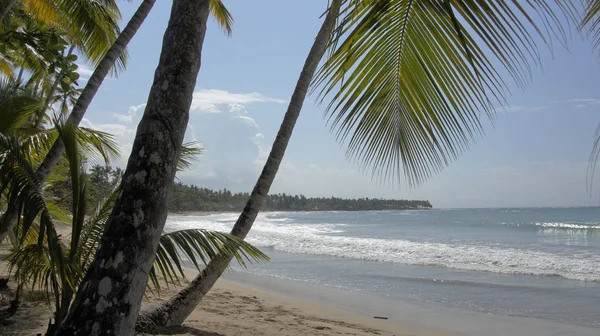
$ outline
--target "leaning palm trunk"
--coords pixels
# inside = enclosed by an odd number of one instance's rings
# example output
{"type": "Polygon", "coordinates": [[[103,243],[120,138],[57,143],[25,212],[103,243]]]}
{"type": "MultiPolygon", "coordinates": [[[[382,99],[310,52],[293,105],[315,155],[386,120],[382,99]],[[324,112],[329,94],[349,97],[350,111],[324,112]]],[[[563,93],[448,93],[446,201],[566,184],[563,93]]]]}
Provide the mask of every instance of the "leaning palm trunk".
{"type": "Polygon", "coordinates": [[[133,334],[136,321],[167,215],[167,199],[170,195],[189,115],[193,94],[200,65],[201,54],[209,11],[209,0],[174,0],[170,20],[164,36],[159,65],[156,70],[145,111],[138,127],[131,154],[121,183],[120,192],[107,223],[94,259],[80,285],[68,315],[56,335],[111,335],[128,336],[133,334]]]}
{"type": "MultiPolygon", "coordinates": [[[[267,160],[248,201],[243,211],[232,229],[231,234],[241,238],[245,238],[252,226],[262,206],[275,177],[290,139],[297,119],[300,113],[311,82],[317,67],[327,47],[329,39],[333,32],[342,0],[334,0],[307,57],[287,110],[267,160]]],[[[232,259],[232,255],[227,255],[213,261],[183,290],[162,305],[140,316],[137,325],[138,330],[149,330],[160,327],[181,325],[219,278],[232,259]]]]}
{"type": "MultiPolygon", "coordinates": [[[[114,43],[100,62],[91,76],[73,108],[69,117],[76,126],[80,123],[84,115],[103,81],[108,73],[133,37],[136,33],[154,5],[155,0],[144,0],[114,43]]],[[[36,176],[39,183],[44,183],[47,179],[58,162],[65,149],[64,144],[59,136],[36,171],[36,176]]],[[[18,209],[14,208],[6,211],[0,222],[0,243],[2,243],[9,233],[15,226],[19,217],[18,209]]]]}

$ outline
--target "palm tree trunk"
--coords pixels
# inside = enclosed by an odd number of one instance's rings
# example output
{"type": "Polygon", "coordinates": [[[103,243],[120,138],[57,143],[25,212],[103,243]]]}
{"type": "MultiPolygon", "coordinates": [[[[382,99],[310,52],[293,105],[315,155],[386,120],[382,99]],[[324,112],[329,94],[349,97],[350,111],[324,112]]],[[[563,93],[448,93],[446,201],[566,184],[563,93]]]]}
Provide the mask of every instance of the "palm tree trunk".
{"type": "MultiPolygon", "coordinates": [[[[144,0],[114,43],[96,68],[79,97],[69,117],[73,120],[75,125],[79,124],[92,101],[100,86],[110,70],[114,65],[117,59],[123,52],[151,10],[156,0],[144,0]]],[[[65,149],[62,139],[59,136],[36,171],[36,177],[40,184],[45,182],[58,162],[65,149]]],[[[16,223],[19,215],[16,208],[12,213],[5,213],[0,224],[0,243],[2,243],[10,231],[16,223]]]]}
{"type": "Polygon", "coordinates": [[[72,335],[113,335],[126,336],[133,335],[135,324],[161,235],[167,216],[167,199],[170,195],[185,132],[197,77],[209,11],[209,0],[174,0],[170,20],[163,39],[162,51],[144,114],[137,129],[136,137],[120,189],[120,193],[105,227],[95,258],[79,287],[68,315],[56,334],[61,336],[72,335]]]}
{"type": "MultiPolygon", "coordinates": [[[[303,104],[316,69],[327,47],[330,37],[333,32],[342,0],[334,0],[307,57],[290,102],[268,158],[246,205],[232,229],[231,234],[244,239],[250,230],[271,186],[279,167],[303,104]]],[[[137,325],[138,330],[150,330],[157,327],[176,326],[181,325],[219,278],[232,259],[231,254],[213,261],[183,290],[162,305],[140,316],[137,325]]]]}
{"type": "Polygon", "coordinates": [[[0,21],[2,21],[10,11],[12,7],[16,4],[17,0],[0,0],[0,21]]]}

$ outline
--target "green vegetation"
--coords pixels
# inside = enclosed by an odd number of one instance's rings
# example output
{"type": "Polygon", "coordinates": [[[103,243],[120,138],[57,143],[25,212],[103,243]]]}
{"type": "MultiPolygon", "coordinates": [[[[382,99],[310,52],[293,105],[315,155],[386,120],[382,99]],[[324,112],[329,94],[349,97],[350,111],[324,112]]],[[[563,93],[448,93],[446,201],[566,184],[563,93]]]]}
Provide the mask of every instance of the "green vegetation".
{"type": "MultiPolygon", "coordinates": [[[[496,106],[503,104],[509,91],[503,74],[508,74],[520,87],[528,81],[531,64],[539,62],[536,41],[567,40],[567,22],[588,30],[597,47],[600,40],[600,0],[558,1],[551,6],[544,0],[473,1],[329,0],[322,25],[307,56],[276,139],[260,176],[252,193],[231,193],[175,184],[170,200],[167,196],[178,168],[191,165],[190,156],[199,151],[182,145],[197,77],[208,18],[211,14],[226,33],[231,33],[233,19],[221,0],[174,0],[159,62],[139,130],[153,130],[135,138],[126,172],[98,164],[86,172],[85,161],[94,157],[107,165],[117,152],[111,135],[78,126],[106,75],[126,69],[126,48],[156,1],[144,0],[128,24],[120,32],[118,3],[113,0],[0,0],[0,243],[9,236],[11,276],[17,286],[15,303],[25,289],[45,290],[56,314],[49,324],[48,335],[99,334],[132,335],[147,278],[158,289],[159,277],[175,282],[182,274],[183,257],[203,271],[186,289],[147,316],[156,325],[181,325],[234,257],[241,262],[268,259],[244,240],[260,210],[378,210],[431,208],[429,201],[321,198],[277,194],[268,196],[308,91],[317,91],[337,140],[346,145],[348,157],[372,176],[393,183],[404,180],[414,187],[447,166],[483,133],[480,114],[495,118],[496,106]],[[230,234],[193,230],[163,233],[167,211],[242,211],[230,234]],[[84,88],[79,88],[78,56],[97,67],[84,88]],[[58,234],[58,222],[70,224],[67,234],[58,234]]],[[[600,152],[600,139],[592,155],[591,172],[600,152]]]]}
{"type": "MultiPolygon", "coordinates": [[[[326,198],[308,198],[303,195],[288,195],[284,193],[268,195],[263,206],[263,211],[330,211],[389,210],[428,209],[432,207],[429,201],[423,200],[393,200],[365,198],[353,199],[346,199],[334,197],[326,198]]],[[[219,190],[213,190],[192,185],[185,185],[181,183],[175,183],[168,205],[169,211],[175,212],[190,211],[241,211],[250,197],[250,193],[233,193],[227,189],[219,190]]]]}

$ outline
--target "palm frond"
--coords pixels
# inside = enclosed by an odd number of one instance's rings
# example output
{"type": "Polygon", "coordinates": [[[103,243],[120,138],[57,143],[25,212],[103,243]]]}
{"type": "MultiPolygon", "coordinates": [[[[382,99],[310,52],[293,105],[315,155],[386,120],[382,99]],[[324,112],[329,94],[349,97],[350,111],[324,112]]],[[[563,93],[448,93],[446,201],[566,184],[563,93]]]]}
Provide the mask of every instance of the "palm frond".
{"type": "Polygon", "coordinates": [[[21,2],[25,11],[25,12],[35,16],[39,20],[45,23],[50,24],[56,24],[59,22],[61,14],[54,1],[44,0],[25,0],[21,2]]]}
{"type": "Polygon", "coordinates": [[[198,141],[192,141],[183,144],[181,150],[179,159],[177,163],[177,170],[180,171],[190,169],[195,161],[197,161],[197,156],[204,150],[199,145],[198,141]]]}
{"type": "MultiPolygon", "coordinates": [[[[55,1],[62,14],[62,16],[66,21],[65,29],[72,42],[84,51],[85,57],[96,65],[103,58],[107,51],[114,42],[120,32],[118,21],[121,17],[118,7],[114,1],[82,0],[75,1],[71,0],[57,0],[55,1]]],[[[127,54],[125,51],[120,57],[117,64],[117,69],[124,69],[127,59],[127,54]]]]}
{"type": "Polygon", "coordinates": [[[6,135],[11,134],[23,127],[30,117],[42,106],[42,102],[37,99],[29,92],[24,88],[20,82],[12,80],[3,77],[0,81],[0,132],[6,135]]]}
{"type": "Polygon", "coordinates": [[[154,266],[149,276],[152,283],[156,289],[160,289],[159,275],[169,283],[176,283],[181,279],[185,279],[184,266],[185,262],[201,271],[203,265],[207,265],[210,261],[223,255],[233,255],[241,266],[246,267],[246,262],[254,262],[269,261],[268,257],[257,248],[239,238],[229,234],[201,229],[188,229],[162,234],[157,252],[154,266]]]}
{"type": "Polygon", "coordinates": [[[105,164],[109,164],[111,159],[120,156],[120,151],[119,146],[115,140],[114,135],[101,131],[83,127],[78,127],[77,132],[77,139],[79,148],[84,151],[86,157],[90,158],[93,161],[99,161],[99,159],[103,160],[105,164]]]}
{"type": "Polygon", "coordinates": [[[544,0],[476,1],[453,0],[435,1],[397,0],[349,0],[343,10],[338,33],[330,42],[333,53],[320,69],[313,83],[313,89],[319,90],[319,101],[329,100],[326,113],[332,130],[340,142],[348,144],[347,155],[365,171],[370,169],[372,176],[387,182],[406,180],[411,187],[418,185],[454,160],[482,135],[483,131],[480,117],[482,113],[493,120],[496,106],[505,103],[505,98],[509,92],[498,65],[514,79],[519,86],[527,84],[531,71],[531,64],[539,64],[537,41],[548,44],[555,38],[562,39],[567,35],[561,24],[563,17],[569,18],[574,8],[567,2],[557,4],[563,12],[556,13],[544,0]]]}
{"type": "Polygon", "coordinates": [[[600,1],[596,0],[585,0],[584,2],[585,4],[583,16],[580,27],[583,30],[587,33],[587,35],[593,39],[594,47],[600,51],[600,1]]]}
{"type": "Polygon", "coordinates": [[[233,18],[231,14],[221,0],[210,0],[210,11],[212,16],[216,21],[221,28],[225,31],[228,36],[231,36],[232,32],[233,22],[234,22],[233,18]]]}
{"type": "Polygon", "coordinates": [[[118,187],[113,191],[109,197],[101,202],[96,209],[95,213],[87,219],[82,229],[79,244],[77,248],[79,263],[83,269],[87,269],[93,260],[93,258],[103,233],[104,227],[112,211],[113,206],[118,194],[118,187]]]}
{"type": "Polygon", "coordinates": [[[72,120],[64,122],[57,118],[54,122],[65,147],[65,154],[69,164],[69,168],[72,190],[72,228],[70,244],[70,251],[69,256],[72,261],[75,256],[79,243],[80,235],[84,224],[85,210],[86,206],[87,186],[86,176],[83,172],[82,160],[78,148],[81,137],[77,133],[77,129],[72,120]]]}

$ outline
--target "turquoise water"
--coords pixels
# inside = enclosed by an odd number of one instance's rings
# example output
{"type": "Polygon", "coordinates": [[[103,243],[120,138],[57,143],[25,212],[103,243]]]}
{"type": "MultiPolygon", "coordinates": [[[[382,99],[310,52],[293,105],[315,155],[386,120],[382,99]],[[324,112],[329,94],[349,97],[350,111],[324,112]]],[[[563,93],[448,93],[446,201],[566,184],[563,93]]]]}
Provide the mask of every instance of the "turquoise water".
{"type": "MultiPolygon", "coordinates": [[[[260,214],[247,240],[258,246],[272,258],[271,262],[251,267],[245,271],[258,275],[287,279],[350,291],[367,293],[389,299],[425,303],[495,314],[533,317],[584,325],[600,327],[600,208],[538,208],[532,209],[480,209],[366,212],[284,212],[260,214]]],[[[167,229],[200,228],[229,231],[237,214],[216,214],[203,216],[169,216],[167,229]]]]}

